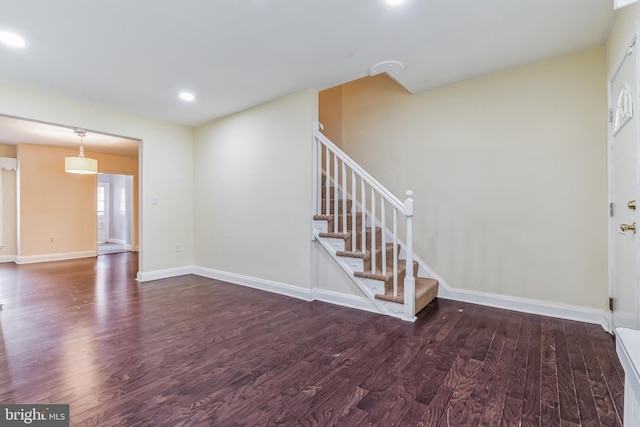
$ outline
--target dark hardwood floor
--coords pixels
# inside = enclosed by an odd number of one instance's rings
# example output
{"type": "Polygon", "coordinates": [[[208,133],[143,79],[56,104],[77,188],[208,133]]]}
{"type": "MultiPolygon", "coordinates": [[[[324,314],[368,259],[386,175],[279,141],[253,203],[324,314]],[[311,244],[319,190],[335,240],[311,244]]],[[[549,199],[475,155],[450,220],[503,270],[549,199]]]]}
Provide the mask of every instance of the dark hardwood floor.
{"type": "Polygon", "coordinates": [[[616,355],[614,340],[598,326],[437,299],[419,314],[417,322],[411,323],[318,302],[307,302],[195,276],[188,276],[138,284],[133,279],[138,268],[136,254],[126,253],[89,259],[28,265],[0,264],[0,298],[5,304],[0,314],[0,403],[69,403],[72,425],[137,426],[341,425],[421,426],[611,426],[622,425],[623,372],[616,355]]]}

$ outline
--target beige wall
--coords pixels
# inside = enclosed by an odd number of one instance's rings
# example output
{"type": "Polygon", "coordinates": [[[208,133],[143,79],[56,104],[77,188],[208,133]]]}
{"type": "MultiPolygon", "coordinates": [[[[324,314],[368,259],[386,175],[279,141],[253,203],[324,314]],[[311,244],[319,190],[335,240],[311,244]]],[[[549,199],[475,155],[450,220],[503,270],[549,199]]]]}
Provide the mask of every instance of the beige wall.
{"type": "Polygon", "coordinates": [[[197,127],[195,134],[195,163],[194,167],[195,199],[195,265],[305,288],[310,288],[310,269],[312,185],[310,168],[312,157],[312,121],[317,118],[317,91],[306,90],[197,127]]]}
{"type": "Polygon", "coordinates": [[[178,268],[193,265],[193,131],[190,127],[149,119],[134,115],[35,91],[0,84],[0,114],[83,128],[141,140],[140,175],[140,268],[141,272],[178,268]],[[158,205],[152,205],[150,199],[154,195],[158,197],[158,205]],[[179,253],[175,251],[175,244],[180,242],[182,249],[179,253]]]}
{"type": "Polygon", "coordinates": [[[324,125],[323,133],[340,148],[342,144],[342,85],[319,92],[319,122],[324,125]]]}
{"type": "Polygon", "coordinates": [[[605,49],[599,48],[413,95],[385,76],[359,80],[342,86],[342,148],[399,197],[409,188],[415,192],[415,250],[451,287],[604,309],[607,296],[607,261],[606,84],[605,49]]]}
{"type": "Polygon", "coordinates": [[[64,157],[77,155],[76,151],[28,144],[19,144],[17,148],[18,168],[18,259],[43,255],[88,252],[96,250],[96,196],[97,176],[68,174],[64,170],[64,157]]]}

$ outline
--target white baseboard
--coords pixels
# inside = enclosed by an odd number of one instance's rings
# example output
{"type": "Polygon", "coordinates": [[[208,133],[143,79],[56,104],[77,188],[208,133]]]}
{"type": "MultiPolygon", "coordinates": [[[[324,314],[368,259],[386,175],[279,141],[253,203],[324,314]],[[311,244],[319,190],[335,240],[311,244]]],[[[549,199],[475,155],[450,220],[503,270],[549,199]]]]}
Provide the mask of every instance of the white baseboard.
{"type": "MultiPolygon", "coordinates": [[[[136,280],[142,282],[190,274],[196,275],[291,297],[306,301],[316,300],[365,311],[380,313],[367,298],[351,294],[347,294],[318,288],[312,290],[274,281],[198,266],[186,266],[182,267],[146,272],[138,272],[136,280]]],[[[439,298],[447,299],[492,307],[577,321],[601,325],[606,331],[610,331],[610,324],[606,311],[597,309],[531,299],[501,295],[468,290],[453,289],[441,283],[438,294],[439,298]]]]}
{"type": "Polygon", "coordinates": [[[267,291],[307,301],[311,301],[310,290],[303,288],[291,285],[259,278],[232,273],[198,266],[192,267],[192,273],[200,276],[223,281],[256,289],[267,291]]]}
{"type": "Polygon", "coordinates": [[[126,243],[126,241],[122,239],[108,239],[107,242],[110,243],[120,244],[125,245],[126,243]]]}
{"type": "Polygon", "coordinates": [[[525,298],[500,295],[468,290],[452,289],[444,286],[440,286],[438,294],[438,298],[448,299],[521,312],[541,315],[558,318],[602,325],[605,330],[608,330],[608,322],[606,322],[606,311],[597,309],[525,298]]]}
{"type": "Polygon", "coordinates": [[[97,257],[97,250],[90,250],[86,251],[64,253],[46,254],[42,255],[24,256],[15,256],[15,264],[25,264],[45,262],[67,260],[92,257],[97,257]]]}
{"type": "Polygon", "coordinates": [[[348,294],[317,288],[311,291],[311,301],[315,300],[329,303],[349,308],[361,310],[376,313],[380,313],[379,311],[367,298],[351,294],[348,294]]]}
{"type": "Polygon", "coordinates": [[[16,262],[16,255],[3,255],[5,256],[0,256],[0,263],[7,263],[16,262]]]}
{"type": "Polygon", "coordinates": [[[174,277],[185,275],[192,274],[192,266],[183,266],[185,267],[180,267],[158,270],[151,271],[147,272],[138,272],[137,275],[136,280],[140,282],[144,282],[174,277]]]}

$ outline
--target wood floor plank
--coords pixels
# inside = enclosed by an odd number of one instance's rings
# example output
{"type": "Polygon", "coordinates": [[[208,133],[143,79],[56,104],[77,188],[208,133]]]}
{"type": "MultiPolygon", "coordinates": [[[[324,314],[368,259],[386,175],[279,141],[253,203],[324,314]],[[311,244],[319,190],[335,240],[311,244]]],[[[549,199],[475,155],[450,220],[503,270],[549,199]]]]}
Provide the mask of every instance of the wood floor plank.
{"type": "Polygon", "coordinates": [[[524,403],[524,392],[529,352],[530,340],[532,326],[527,318],[522,318],[516,345],[514,352],[512,366],[509,372],[504,409],[501,418],[500,424],[505,426],[518,424],[522,415],[522,410],[524,403]]]}
{"type": "Polygon", "coordinates": [[[501,420],[507,395],[507,388],[517,342],[519,335],[521,320],[521,316],[512,316],[510,320],[502,350],[483,412],[480,424],[484,426],[499,425],[501,420]]]}
{"type": "Polygon", "coordinates": [[[556,356],[556,332],[553,321],[549,319],[543,319],[541,323],[541,368],[540,391],[540,426],[560,426],[560,411],[558,393],[558,376],[556,356]]]}
{"type": "Polygon", "coordinates": [[[0,295],[5,305],[0,312],[0,401],[8,403],[70,403],[72,426],[207,426],[292,425],[315,426],[344,425],[461,426],[474,425],[586,425],[597,418],[601,425],[622,425],[623,379],[613,340],[597,326],[440,299],[429,304],[413,323],[320,302],[308,302],[193,275],[136,283],[137,254],[126,253],[89,259],[26,265],[0,264],[0,295]],[[572,394],[579,402],[560,411],[572,394]],[[580,419],[570,418],[573,409],[580,419]]]}
{"type": "Polygon", "coordinates": [[[522,427],[527,427],[540,426],[540,415],[541,377],[541,325],[538,316],[528,316],[524,321],[531,324],[531,331],[529,349],[527,357],[527,364],[525,378],[525,382],[521,420],[522,422],[522,427]]]}
{"type": "Polygon", "coordinates": [[[510,315],[500,311],[502,315],[500,324],[482,361],[482,366],[475,385],[464,413],[460,419],[460,425],[478,425],[481,421],[497,368],[498,362],[500,358],[506,338],[507,331],[510,321],[510,315]]]}
{"type": "Polygon", "coordinates": [[[565,336],[567,344],[572,374],[575,386],[575,393],[577,398],[579,414],[579,424],[586,427],[591,426],[600,426],[601,424],[597,411],[596,404],[587,373],[587,369],[585,363],[575,330],[573,321],[564,321],[563,323],[565,336]]]}
{"type": "Polygon", "coordinates": [[[590,341],[590,346],[598,362],[599,367],[603,374],[603,381],[606,385],[613,402],[618,420],[622,424],[623,420],[624,406],[624,398],[623,394],[624,388],[624,376],[620,376],[617,366],[620,365],[618,358],[611,358],[607,347],[615,347],[615,342],[613,337],[601,333],[595,325],[583,325],[588,334],[590,341]]]}

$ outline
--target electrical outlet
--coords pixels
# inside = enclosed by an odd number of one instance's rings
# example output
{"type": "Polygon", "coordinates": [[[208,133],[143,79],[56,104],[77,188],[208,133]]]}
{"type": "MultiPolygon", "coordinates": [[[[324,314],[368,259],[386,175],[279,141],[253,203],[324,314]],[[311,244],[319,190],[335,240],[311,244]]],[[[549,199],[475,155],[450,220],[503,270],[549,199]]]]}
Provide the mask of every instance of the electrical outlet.
{"type": "Polygon", "coordinates": [[[50,243],[53,243],[54,241],[54,237],[50,237],[50,243]]]}
{"type": "Polygon", "coordinates": [[[176,243],[175,247],[175,251],[177,252],[181,252],[181,247],[180,243],[176,243]]]}

